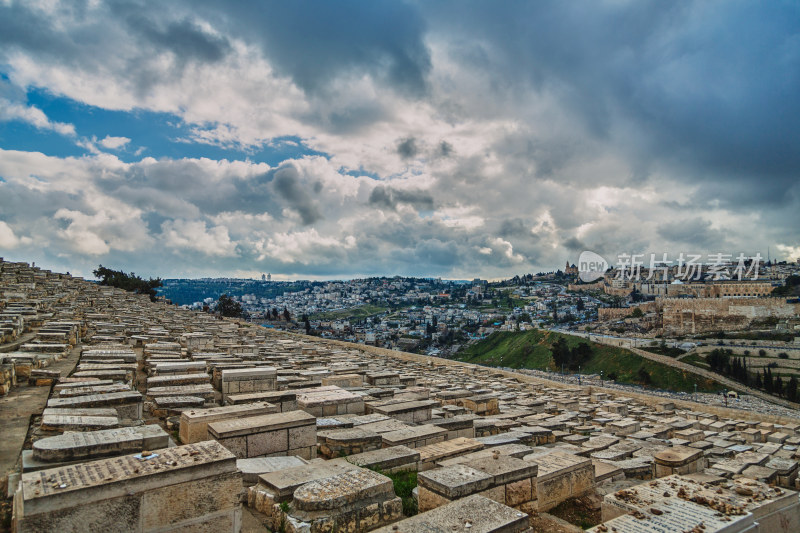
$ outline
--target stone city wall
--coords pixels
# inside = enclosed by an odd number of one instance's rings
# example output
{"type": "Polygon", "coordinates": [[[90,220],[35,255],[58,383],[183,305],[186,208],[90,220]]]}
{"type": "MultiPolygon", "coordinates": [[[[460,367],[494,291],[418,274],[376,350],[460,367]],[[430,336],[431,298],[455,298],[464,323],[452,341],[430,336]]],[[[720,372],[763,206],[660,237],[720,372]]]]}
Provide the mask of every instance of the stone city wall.
{"type": "Polygon", "coordinates": [[[689,299],[675,298],[656,298],[656,305],[662,316],[662,323],[665,334],[685,334],[747,327],[753,320],[773,317],[781,319],[797,318],[799,305],[786,302],[784,298],[693,298],[689,299]]]}

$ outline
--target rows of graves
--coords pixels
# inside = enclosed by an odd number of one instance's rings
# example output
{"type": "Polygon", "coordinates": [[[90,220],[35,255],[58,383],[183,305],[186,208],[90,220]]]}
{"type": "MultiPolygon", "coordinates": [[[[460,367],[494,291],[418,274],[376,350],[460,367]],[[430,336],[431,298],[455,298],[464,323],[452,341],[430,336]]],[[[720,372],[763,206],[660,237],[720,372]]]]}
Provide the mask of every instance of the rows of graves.
{"type": "Polygon", "coordinates": [[[594,531],[800,532],[798,469],[800,421],[767,422],[731,411],[722,414],[680,407],[668,401],[644,402],[600,390],[569,388],[485,368],[420,357],[407,357],[371,348],[288,334],[184,309],[19,263],[1,263],[3,311],[24,310],[27,340],[12,351],[1,354],[3,368],[15,376],[8,387],[52,386],[44,412],[35,414],[29,446],[22,450],[18,476],[10,475],[15,531],[240,531],[245,512],[272,531],[528,531],[532,515],[546,522],[552,510],[581,496],[595,495],[603,519],[594,531]],[[395,492],[393,478],[404,471],[417,473],[412,500],[419,513],[409,518],[409,504],[395,492]],[[50,362],[77,350],[78,360],[70,375],[42,375],[50,362]]]}

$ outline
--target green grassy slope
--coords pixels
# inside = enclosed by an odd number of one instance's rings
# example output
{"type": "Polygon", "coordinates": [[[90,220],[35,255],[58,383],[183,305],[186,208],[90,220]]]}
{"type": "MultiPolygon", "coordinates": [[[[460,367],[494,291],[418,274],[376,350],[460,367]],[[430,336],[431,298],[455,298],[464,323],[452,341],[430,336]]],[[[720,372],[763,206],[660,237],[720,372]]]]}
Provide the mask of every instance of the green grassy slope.
{"type": "Polygon", "coordinates": [[[715,381],[659,363],[645,359],[625,349],[597,344],[576,336],[540,330],[532,330],[521,332],[496,332],[485,339],[467,347],[458,354],[457,358],[462,361],[490,366],[516,368],[521,368],[558,371],[553,364],[550,353],[550,346],[560,338],[564,338],[569,347],[573,347],[584,341],[591,346],[593,353],[592,357],[582,365],[581,371],[585,374],[600,373],[601,369],[606,376],[616,372],[617,382],[644,385],[639,376],[639,371],[643,366],[650,375],[649,387],[653,388],[687,392],[693,392],[695,382],[699,392],[715,392],[725,388],[715,381]]]}

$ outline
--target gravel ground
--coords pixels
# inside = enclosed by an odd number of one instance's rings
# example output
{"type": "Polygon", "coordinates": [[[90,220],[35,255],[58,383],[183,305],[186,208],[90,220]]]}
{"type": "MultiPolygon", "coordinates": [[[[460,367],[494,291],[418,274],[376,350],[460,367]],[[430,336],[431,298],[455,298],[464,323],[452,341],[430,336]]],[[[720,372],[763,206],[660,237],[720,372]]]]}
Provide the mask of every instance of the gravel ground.
{"type": "MultiPolygon", "coordinates": [[[[646,394],[653,396],[688,401],[695,401],[700,404],[726,407],[724,399],[720,394],[700,393],[694,394],[690,393],[655,390],[632,385],[623,385],[605,380],[601,383],[600,379],[594,376],[590,377],[582,376],[580,382],[576,376],[561,376],[555,373],[536,370],[503,368],[504,370],[533,376],[554,382],[572,385],[594,385],[622,391],[628,391],[646,394]]],[[[787,408],[753,396],[741,395],[739,400],[729,399],[727,406],[729,408],[795,418],[800,419],[800,410],[787,408]]]]}

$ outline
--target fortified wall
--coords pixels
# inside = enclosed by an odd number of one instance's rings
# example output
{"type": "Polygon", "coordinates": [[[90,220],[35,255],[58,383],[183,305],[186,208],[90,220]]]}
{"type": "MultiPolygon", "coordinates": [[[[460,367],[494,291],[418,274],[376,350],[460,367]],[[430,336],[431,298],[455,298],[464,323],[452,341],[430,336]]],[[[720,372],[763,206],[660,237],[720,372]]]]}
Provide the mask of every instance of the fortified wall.
{"type": "Polygon", "coordinates": [[[703,333],[701,332],[746,328],[755,320],[773,317],[780,319],[796,318],[800,310],[800,304],[787,303],[784,298],[761,298],[746,297],[742,298],[656,298],[656,307],[662,317],[664,335],[703,333]]]}
{"type": "Polygon", "coordinates": [[[652,312],[657,310],[655,302],[646,302],[640,304],[637,306],[617,308],[598,308],[598,320],[603,321],[629,317],[634,310],[638,308],[644,313],[652,312]]]}

